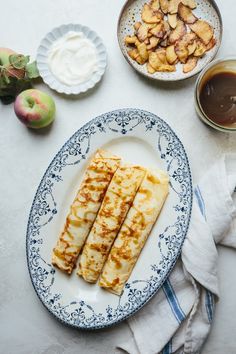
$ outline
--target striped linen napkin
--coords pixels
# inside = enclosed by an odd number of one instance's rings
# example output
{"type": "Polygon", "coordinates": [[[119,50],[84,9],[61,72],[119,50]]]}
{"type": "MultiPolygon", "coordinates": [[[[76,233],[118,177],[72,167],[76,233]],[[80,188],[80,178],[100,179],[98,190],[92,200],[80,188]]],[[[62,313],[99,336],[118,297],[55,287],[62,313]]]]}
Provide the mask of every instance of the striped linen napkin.
{"type": "Polygon", "coordinates": [[[219,296],[219,291],[217,273],[217,244],[236,248],[236,197],[234,193],[236,184],[236,154],[228,154],[209,170],[194,190],[192,217],[188,233],[183,246],[181,257],[169,277],[153,299],[141,310],[134,316],[127,321],[132,333],[128,342],[118,345],[116,350],[133,354],[193,354],[200,353],[201,348],[209,333],[214,316],[215,302],[219,296]]]}

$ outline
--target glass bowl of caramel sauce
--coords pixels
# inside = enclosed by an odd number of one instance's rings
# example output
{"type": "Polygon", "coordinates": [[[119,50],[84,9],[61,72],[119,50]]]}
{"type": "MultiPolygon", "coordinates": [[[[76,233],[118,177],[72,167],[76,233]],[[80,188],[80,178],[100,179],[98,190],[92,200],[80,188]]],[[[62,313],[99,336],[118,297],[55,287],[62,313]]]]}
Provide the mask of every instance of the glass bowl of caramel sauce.
{"type": "Polygon", "coordinates": [[[195,104],[196,110],[201,120],[205,123],[218,130],[225,132],[236,132],[236,58],[228,58],[224,59],[219,59],[215,60],[206,66],[197,79],[195,91],[195,104]]]}

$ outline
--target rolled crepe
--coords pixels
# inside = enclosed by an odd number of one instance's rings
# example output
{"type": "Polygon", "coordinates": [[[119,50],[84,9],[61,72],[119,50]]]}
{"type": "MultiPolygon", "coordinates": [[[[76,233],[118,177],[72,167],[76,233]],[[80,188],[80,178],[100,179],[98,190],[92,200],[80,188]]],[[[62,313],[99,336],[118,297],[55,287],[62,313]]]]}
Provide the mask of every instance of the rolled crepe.
{"type": "Polygon", "coordinates": [[[159,169],[154,171],[148,171],[137,193],[132,206],[129,211],[116,239],[112,247],[108,258],[103,269],[99,282],[100,286],[115,294],[120,295],[128,279],[144,245],[159,214],[168,194],[168,183],[169,179],[167,174],[159,169]]]}
{"type": "Polygon", "coordinates": [[[64,228],[60,236],[56,246],[53,250],[52,260],[52,264],[56,266],[60,269],[70,274],[75,266],[79,254],[89,233],[98,211],[102,203],[105,193],[112,178],[120,163],[120,158],[106,151],[98,150],[87,168],[82,182],[76,197],[73,202],[66,220],[64,228]]]}
{"type": "Polygon", "coordinates": [[[79,262],[78,276],[79,274],[88,282],[94,283],[97,281],[107,257],[112,244],[122,224],[145,174],[145,169],[139,166],[123,166],[118,168],[110,184],[106,193],[101,207],[83,249],[79,262]]]}

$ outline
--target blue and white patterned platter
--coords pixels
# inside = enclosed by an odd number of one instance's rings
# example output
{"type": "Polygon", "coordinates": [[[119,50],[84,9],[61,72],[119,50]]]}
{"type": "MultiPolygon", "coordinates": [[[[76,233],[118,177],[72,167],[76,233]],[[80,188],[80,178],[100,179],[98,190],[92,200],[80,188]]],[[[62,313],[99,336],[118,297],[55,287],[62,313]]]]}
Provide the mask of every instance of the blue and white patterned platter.
{"type": "Polygon", "coordinates": [[[79,328],[88,329],[96,329],[113,325],[127,318],[146,304],[162,285],[178,258],[189,225],[192,203],[192,187],[190,170],[187,157],[183,145],[168,124],[154,114],[137,109],[122,109],[104,114],[92,120],[81,128],[64,144],[47,169],[41,181],[35,196],[29,216],[26,245],[28,266],[32,282],[38,296],[47,309],[57,318],[66,324],[79,328]],[[64,222],[67,212],[77,190],[87,163],[87,159],[92,156],[97,148],[105,148],[119,155],[129,162],[141,164],[145,166],[157,166],[168,171],[170,178],[170,193],[159,218],[153,229],[124,290],[123,294],[119,297],[103,290],[97,285],[87,283],[81,279],[74,273],[69,277],[50,265],[52,251],[64,222]]]}

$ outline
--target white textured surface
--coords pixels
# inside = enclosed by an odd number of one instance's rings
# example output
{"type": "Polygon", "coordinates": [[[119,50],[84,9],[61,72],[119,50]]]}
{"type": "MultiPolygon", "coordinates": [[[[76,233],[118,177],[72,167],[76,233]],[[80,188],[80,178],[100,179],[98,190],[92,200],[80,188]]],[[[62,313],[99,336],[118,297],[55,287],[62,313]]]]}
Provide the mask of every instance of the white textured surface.
{"type": "MultiPolygon", "coordinates": [[[[134,107],[146,109],[157,114],[168,122],[183,141],[190,159],[194,182],[196,182],[206,169],[219,158],[223,152],[236,151],[236,136],[213,131],[201,123],[196,116],[193,105],[193,93],[195,78],[176,84],[161,84],[150,82],[136,74],[125,61],[119,49],[116,37],[116,23],[123,0],[79,0],[41,0],[35,2],[24,0],[17,6],[14,0],[0,1],[1,7],[1,46],[11,48],[35,56],[39,42],[44,35],[54,27],[63,23],[76,22],[87,25],[98,33],[105,43],[108,53],[108,68],[100,84],[88,94],[72,99],[64,97],[51,91],[43,83],[36,86],[52,94],[57,104],[57,118],[53,126],[46,132],[33,132],[25,128],[15,117],[12,105],[6,106],[0,105],[0,127],[1,131],[0,148],[0,194],[1,198],[0,211],[1,228],[0,245],[0,353],[36,354],[75,354],[115,353],[114,348],[115,343],[125,340],[130,334],[125,323],[111,329],[89,333],[67,328],[55,320],[43,307],[37,298],[31,285],[27,270],[25,252],[25,234],[28,215],[34,194],[41,177],[52,158],[67,138],[80,126],[98,114],[117,108],[134,107]]],[[[219,251],[219,267],[221,298],[217,306],[216,314],[211,334],[201,354],[235,354],[236,315],[235,298],[236,287],[235,278],[236,257],[235,251],[222,248],[219,251]]],[[[231,55],[235,52],[235,21],[232,10],[235,5],[234,0],[219,0],[218,4],[221,10],[224,24],[223,42],[218,56],[231,55]]]]}

